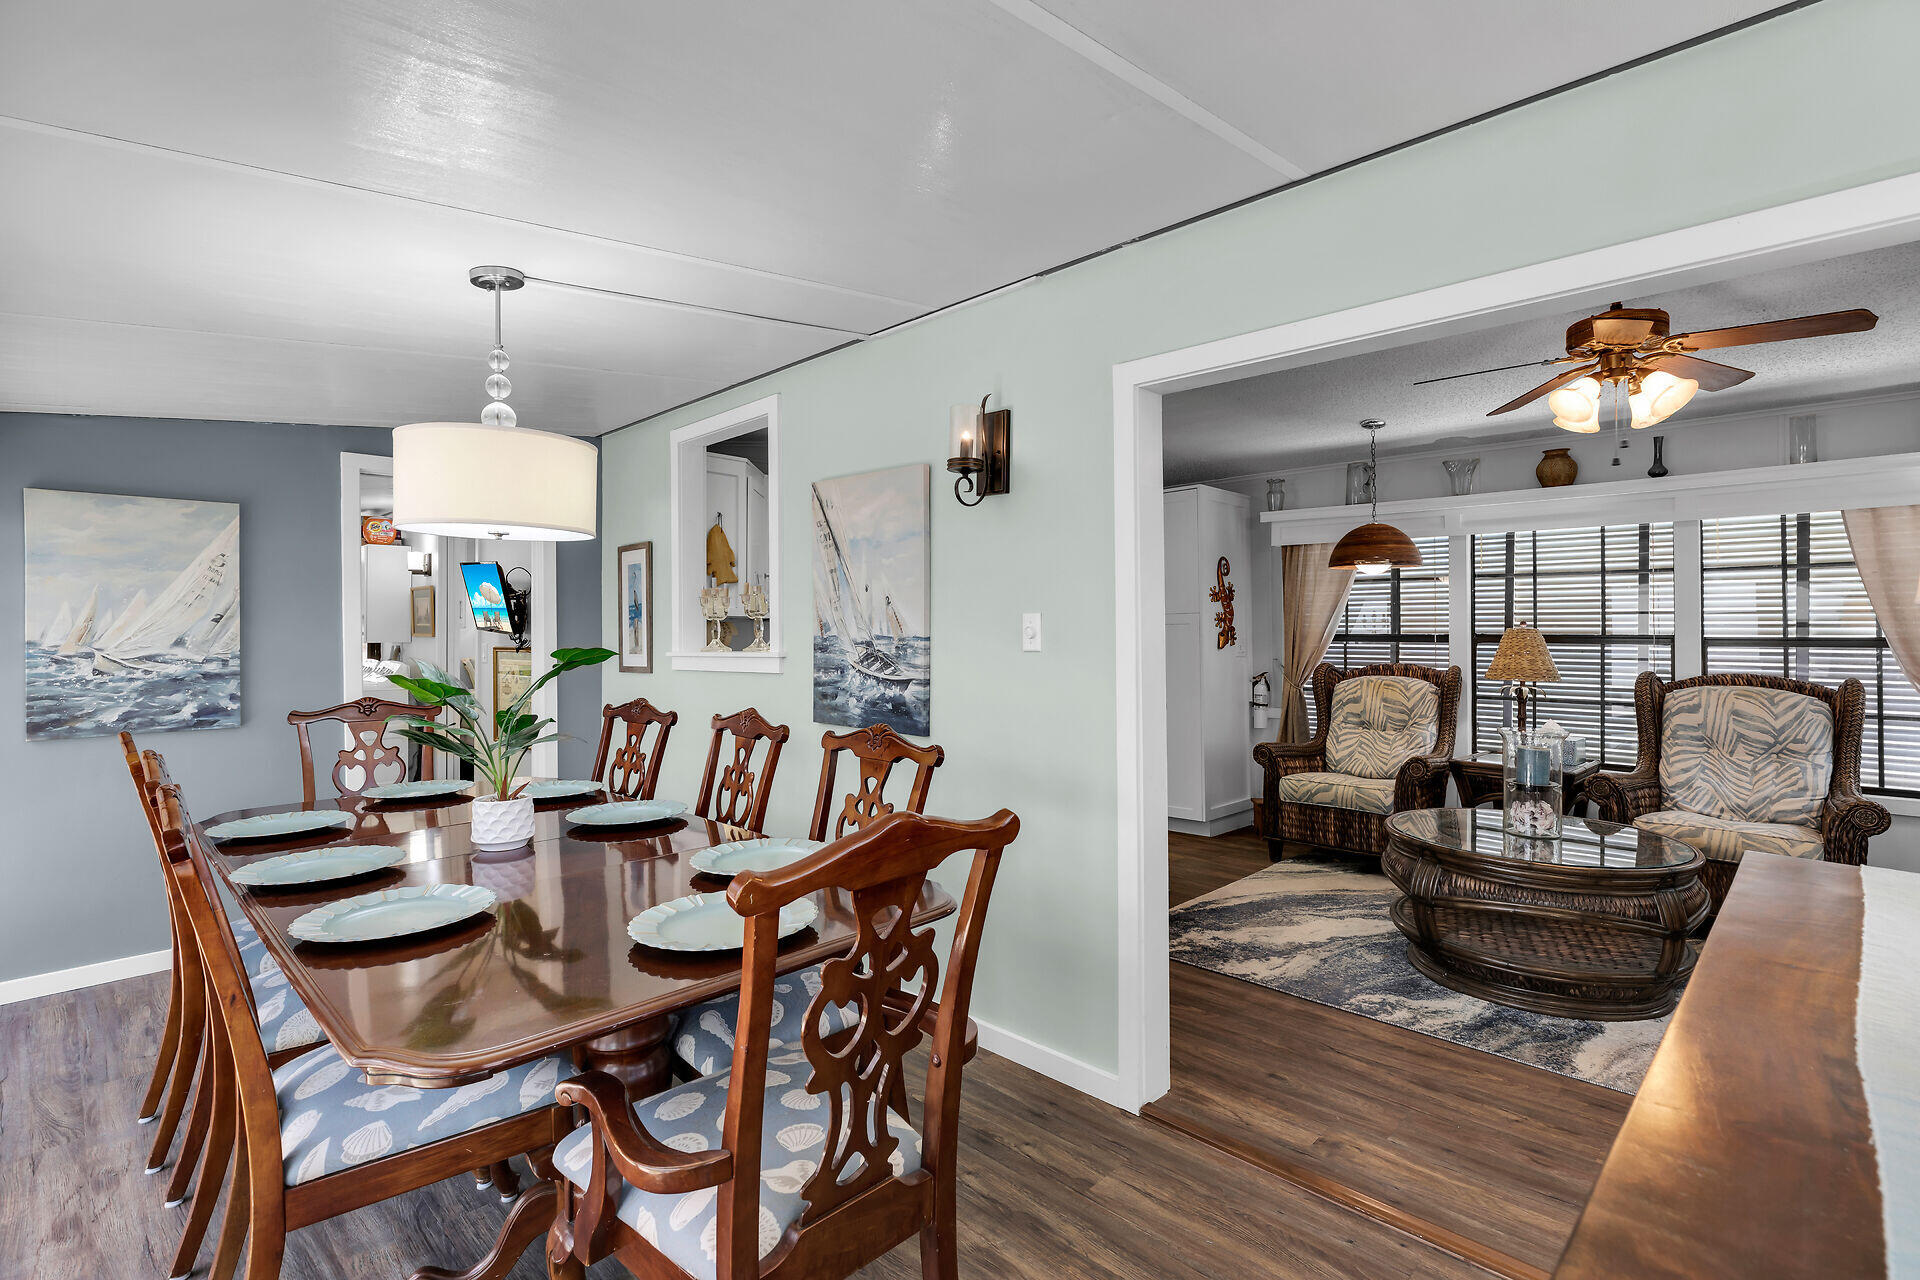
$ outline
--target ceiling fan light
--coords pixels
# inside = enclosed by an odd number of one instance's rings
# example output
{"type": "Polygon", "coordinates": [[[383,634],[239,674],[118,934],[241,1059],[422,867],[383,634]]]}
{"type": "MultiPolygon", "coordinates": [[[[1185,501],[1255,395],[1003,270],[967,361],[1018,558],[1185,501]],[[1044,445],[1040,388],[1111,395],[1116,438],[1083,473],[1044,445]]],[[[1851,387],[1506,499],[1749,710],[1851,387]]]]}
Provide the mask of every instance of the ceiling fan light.
{"type": "Polygon", "coordinates": [[[1630,394],[1629,403],[1632,413],[1631,426],[1635,429],[1645,428],[1663,421],[1688,403],[1700,386],[1696,380],[1679,377],[1663,370],[1654,370],[1641,379],[1639,388],[1630,394]]]}
{"type": "Polygon", "coordinates": [[[1587,375],[1549,393],[1548,406],[1554,414],[1553,424],[1561,429],[1584,434],[1596,433],[1599,429],[1598,408],[1601,389],[1599,381],[1587,375]]]}

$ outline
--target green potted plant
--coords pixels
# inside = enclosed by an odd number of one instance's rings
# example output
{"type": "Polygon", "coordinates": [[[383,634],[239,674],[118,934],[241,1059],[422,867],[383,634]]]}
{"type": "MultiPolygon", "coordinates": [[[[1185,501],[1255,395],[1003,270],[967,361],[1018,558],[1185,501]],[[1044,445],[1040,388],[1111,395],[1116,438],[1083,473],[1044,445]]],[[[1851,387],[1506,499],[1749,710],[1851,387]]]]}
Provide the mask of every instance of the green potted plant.
{"type": "Polygon", "coordinates": [[[565,736],[546,731],[555,721],[534,716],[527,708],[536,691],[565,671],[601,664],[616,655],[606,648],[564,648],[553,651],[551,668],[526,688],[510,705],[496,710],[490,723],[474,694],[431,663],[416,662],[419,677],[395,676],[389,678],[423,705],[446,708],[456,719],[447,723],[416,717],[396,717],[392,722],[403,737],[468,762],[487,792],[472,802],[471,844],[484,850],[516,848],[531,841],[534,827],[534,804],[515,783],[521,764],[530,748],[565,736]]]}

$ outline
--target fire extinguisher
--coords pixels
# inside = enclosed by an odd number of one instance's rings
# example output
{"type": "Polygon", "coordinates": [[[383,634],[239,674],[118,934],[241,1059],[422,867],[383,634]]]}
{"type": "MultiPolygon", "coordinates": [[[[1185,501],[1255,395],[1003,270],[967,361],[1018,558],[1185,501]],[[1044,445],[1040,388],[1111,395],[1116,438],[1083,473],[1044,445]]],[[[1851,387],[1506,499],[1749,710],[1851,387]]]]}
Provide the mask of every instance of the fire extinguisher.
{"type": "Polygon", "coordinates": [[[1263,671],[1251,679],[1250,705],[1252,713],[1252,728],[1257,731],[1263,731],[1267,728],[1270,699],[1269,673],[1263,671]]]}

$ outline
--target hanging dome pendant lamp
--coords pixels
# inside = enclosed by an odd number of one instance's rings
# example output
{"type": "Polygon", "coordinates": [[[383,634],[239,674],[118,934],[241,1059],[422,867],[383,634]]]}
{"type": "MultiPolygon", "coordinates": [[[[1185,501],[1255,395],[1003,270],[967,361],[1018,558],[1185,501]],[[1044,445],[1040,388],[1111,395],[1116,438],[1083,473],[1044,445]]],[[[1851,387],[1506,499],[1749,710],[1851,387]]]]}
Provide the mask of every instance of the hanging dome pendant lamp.
{"type": "Polygon", "coordinates": [[[1374,576],[1398,567],[1416,567],[1422,564],[1422,555],[1411,539],[1396,527],[1377,521],[1377,432],[1386,425],[1382,420],[1366,419],[1359,424],[1368,434],[1369,447],[1370,503],[1369,522],[1350,531],[1336,543],[1329,557],[1329,568],[1350,568],[1363,575],[1374,576]]]}
{"type": "Polygon", "coordinates": [[[511,267],[483,266],[470,270],[470,283],[494,294],[495,342],[489,356],[485,388],[491,402],[481,411],[479,423],[432,422],[400,426],[393,430],[394,522],[401,529],[443,536],[477,539],[552,541],[587,540],[597,536],[598,450],[589,440],[517,426],[515,410],[505,402],[512,389],[505,372],[510,363],[501,337],[501,294],[524,286],[525,274],[511,267]]]}

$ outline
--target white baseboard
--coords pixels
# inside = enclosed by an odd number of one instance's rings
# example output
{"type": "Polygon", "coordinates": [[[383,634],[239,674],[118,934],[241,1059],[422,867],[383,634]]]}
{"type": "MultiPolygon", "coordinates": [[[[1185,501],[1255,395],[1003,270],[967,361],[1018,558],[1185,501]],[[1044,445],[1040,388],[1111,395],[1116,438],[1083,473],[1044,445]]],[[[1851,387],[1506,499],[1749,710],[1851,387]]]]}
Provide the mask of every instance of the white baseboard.
{"type": "Polygon", "coordinates": [[[171,949],[154,951],[0,982],[0,1006],[86,987],[167,970],[171,964],[171,949]]]}
{"type": "Polygon", "coordinates": [[[1209,838],[1245,829],[1252,829],[1254,825],[1250,807],[1233,814],[1204,822],[1169,817],[1167,824],[1168,830],[1179,834],[1209,838]]]}
{"type": "Polygon", "coordinates": [[[980,1047],[1026,1067],[1119,1109],[1137,1114],[1141,1101],[1127,1097],[1117,1073],[1100,1068],[1040,1044],[1020,1035],[976,1018],[980,1047]]]}

